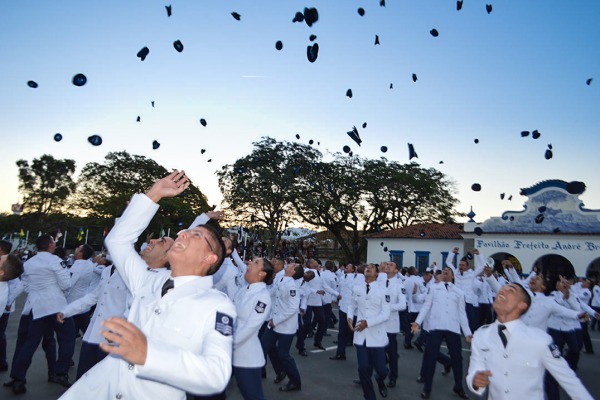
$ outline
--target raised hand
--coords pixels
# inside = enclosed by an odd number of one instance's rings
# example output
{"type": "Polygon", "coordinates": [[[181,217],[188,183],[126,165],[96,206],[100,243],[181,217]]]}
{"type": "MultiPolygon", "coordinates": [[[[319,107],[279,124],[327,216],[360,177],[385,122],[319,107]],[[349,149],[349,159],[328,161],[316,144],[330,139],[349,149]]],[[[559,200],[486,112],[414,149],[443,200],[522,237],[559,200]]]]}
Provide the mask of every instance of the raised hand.
{"type": "Polygon", "coordinates": [[[185,171],[181,171],[175,170],[167,176],[155,182],[146,194],[151,200],[157,203],[161,199],[167,197],[175,197],[184,191],[191,183],[185,173],[185,171]]]}

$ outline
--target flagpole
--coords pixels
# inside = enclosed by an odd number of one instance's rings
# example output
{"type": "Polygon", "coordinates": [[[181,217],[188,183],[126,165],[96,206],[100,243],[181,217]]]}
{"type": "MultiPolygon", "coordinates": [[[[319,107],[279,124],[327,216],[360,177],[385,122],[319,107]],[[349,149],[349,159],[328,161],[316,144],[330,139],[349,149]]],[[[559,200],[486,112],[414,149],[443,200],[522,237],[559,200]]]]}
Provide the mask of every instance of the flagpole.
{"type": "Polygon", "coordinates": [[[170,237],[170,228],[168,228],[167,238],[168,237],[170,237]]]}
{"type": "Polygon", "coordinates": [[[26,248],[28,244],[29,229],[26,233],[25,244],[26,248]]]}
{"type": "Polygon", "coordinates": [[[88,242],[89,228],[86,228],[85,244],[89,243],[88,242]]]}
{"type": "Polygon", "coordinates": [[[67,248],[65,247],[66,245],[67,231],[65,231],[63,238],[63,248],[67,248]]]}

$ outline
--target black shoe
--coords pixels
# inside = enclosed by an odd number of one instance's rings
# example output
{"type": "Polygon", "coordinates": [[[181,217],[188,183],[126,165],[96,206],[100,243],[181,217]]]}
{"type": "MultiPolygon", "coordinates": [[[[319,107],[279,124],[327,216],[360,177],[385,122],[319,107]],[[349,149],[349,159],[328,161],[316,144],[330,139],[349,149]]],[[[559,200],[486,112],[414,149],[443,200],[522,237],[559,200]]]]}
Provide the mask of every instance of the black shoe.
{"type": "Polygon", "coordinates": [[[411,345],[404,345],[404,349],[410,350],[415,348],[411,345]]]}
{"type": "Polygon", "coordinates": [[[420,376],[415,380],[419,383],[424,383],[424,378],[421,376],[420,376]]]}
{"type": "Polygon", "coordinates": [[[4,366],[0,366],[0,372],[3,372],[8,371],[8,365],[2,365],[4,366]]]}
{"type": "Polygon", "coordinates": [[[383,379],[377,379],[377,382],[380,395],[384,398],[387,397],[388,393],[387,388],[383,379]]]}
{"type": "Polygon", "coordinates": [[[301,349],[300,351],[299,349],[299,354],[300,356],[307,357],[308,355],[305,349],[301,349]]]}
{"type": "Polygon", "coordinates": [[[300,391],[302,386],[289,383],[288,384],[279,388],[280,391],[285,392],[296,391],[300,391]]]}
{"type": "MultiPolygon", "coordinates": [[[[594,354],[594,351],[592,350],[588,351],[584,351],[585,354],[594,354]]],[[[0,369],[1,372],[3,370],[1,369],[0,369]]],[[[4,371],[6,371],[5,369],[4,371]]]]}
{"type": "Polygon", "coordinates": [[[413,344],[415,348],[421,352],[423,352],[423,348],[421,344],[418,342],[414,342],[413,344]]]}
{"type": "Polygon", "coordinates": [[[387,387],[390,388],[394,388],[396,385],[396,380],[394,379],[390,379],[388,384],[387,387]]]}
{"type": "Polygon", "coordinates": [[[14,378],[12,379],[11,380],[4,383],[3,386],[9,388],[13,386],[16,381],[14,378]]]}
{"type": "Polygon", "coordinates": [[[338,342],[339,341],[335,340],[334,339],[333,344],[338,344],[338,342]]]}
{"type": "Polygon", "coordinates": [[[310,338],[314,337],[314,333],[312,330],[308,332],[307,337],[310,338]]]}
{"type": "Polygon", "coordinates": [[[72,384],[70,383],[69,378],[67,375],[57,375],[59,374],[49,377],[48,381],[52,383],[55,383],[61,385],[66,388],[70,388],[72,384]]]}
{"type": "Polygon", "coordinates": [[[460,398],[465,399],[469,399],[469,398],[466,394],[464,390],[464,389],[460,388],[462,389],[453,389],[453,392],[459,396],[460,398]]]}
{"type": "Polygon", "coordinates": [[[361,383],[359,379],[354,379],[353,382],[354,384],[361,385],[361,383]]]}
{"type": "Polygon", "coordinates": [[[16,380],[13,382],[12,389],[13,393],[17,395],[26,393],[27,390],[24,382],[22,381],[16,380]]]}
{"type": "Polygon", "coordinates": [[[267,375],[267,372],[265,367],[264,366],[261,370],[261,377],[262,379],[266,379],[267,375]]]}
{"type": "Polygon", "coordinates": [[[429,399],[430,397],[430,393],[426,392],[422,392],[421,394],[421,398],[424,399],[429,399]]]}
{"type": "Polygon", "coordinates": [[[276,377],[273,382],[276,384],[280,383],[281,382],[285,379],[287,375],[285,371],[281,371],[283,372],[278,373],[276,377]]]}
{"type": "Polygon", "coordinates": [[[328,358],[331,360],[346,360],[346,355],[336,355],[328,358]]]}
{"type": "Polygon", "coordinates": [[[314,343],[314,347],[315,347],[322,350],[326,350],[324,346],[320,343],[314,343]]]}
{"type": "Polygon", "coordinates": [[[451,365],[447,365],[449,366],[444,366],[444,370],[442,371],[442,375],[446,376],[447,375],[451,372],[451,365]]]}

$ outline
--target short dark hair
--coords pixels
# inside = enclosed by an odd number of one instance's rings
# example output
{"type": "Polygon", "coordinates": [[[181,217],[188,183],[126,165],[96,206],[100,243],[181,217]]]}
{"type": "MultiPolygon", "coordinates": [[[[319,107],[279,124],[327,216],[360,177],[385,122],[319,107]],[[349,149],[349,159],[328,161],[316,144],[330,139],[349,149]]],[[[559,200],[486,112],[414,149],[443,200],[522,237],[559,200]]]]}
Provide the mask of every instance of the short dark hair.
{"type": "Polygon", "coordinates": [[[527,304],[527,308],[521,315],[525,314],[529,309],[531,306],[531,301],[532,303],[531,297],[529,293],[525,288],[524,286],[519,283],[513,283],[520,288],[523,294],[523,299],[526,304],[527,304]]]}
{"type": "Polygon", "coordinates": [[[61,246],[57,246],[55,249],[53,254],[57,256],[62,259],[64,259],[66,256],[66,250],[65,248],[61,246]]]}
{"type": "Polygon", "coordinates": [[[45,234],[38,237],[36,241],[36,246],[39,252],[40,251],[48,251],[48,248],[49,250],[51,244],[54,243],[53,237],[49,235],[45,234]]]}
{"type": "Polygon", "coordinates": [[[293,275],[292,276],[293,279],[296,280],[302,278],[304,274],[304,270],[302,266],[303,265],[298,264],[295,269],[295,271],[293,275]]]}
{"type": "Polygon", "coordinates": [[[5,254],[9,254],[11,252],[12,248],[12,243],[8,241],[4,240],[0,240],[0,251],[5,254]]]}
{"type": "Polygon", "coordinates": [[[264,280],[262,281],[268,285],[272,283],[274,276],[274,267],[272,263],[267,259],[263,257],[263,263],[262,267],[263,271],[266,273],[264,280]]]}
{"type": "Polygon", "coordinates": [[[93,247],[88,244],[83,244],[82,247],[82,258],[86,260],[90,259],[94,254],[94,250],[93,247]]]}
{"type": "Polygon", "coordinates": [[[22,261],[17,256],[13,254],[9,254],[2,268],[4,272],[3,281],[8,281],[17,278],[23,274],[24,270],[22,261]]]}
{"type": "Polygon", "coordinates": [[[209,266],[209,270],[207,272],[207,276],[216,273],[222,264],[225,257],[226,250],[225,249],[225,245],[220,234],[214,227],[207,225],[200,226],[207,231],[209,238],[207,238],[213,249],[213,253],[217,256],[217,260],[209,266]]]}

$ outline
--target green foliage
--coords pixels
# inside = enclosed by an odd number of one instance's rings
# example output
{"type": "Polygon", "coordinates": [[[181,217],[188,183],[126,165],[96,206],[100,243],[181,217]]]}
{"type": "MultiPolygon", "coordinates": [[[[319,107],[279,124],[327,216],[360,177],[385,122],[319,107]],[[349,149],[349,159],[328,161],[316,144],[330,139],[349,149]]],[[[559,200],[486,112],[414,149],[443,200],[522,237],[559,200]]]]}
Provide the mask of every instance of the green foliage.
{"type": "Polygon", "coordinates": [[[23,196],[23,212],[36,213],[42,221],[47,215],[61,210],[70,194],[75,190],[75,183],[72,177],[75,170],[75,161],[68,159],[56,159],[51,155],[44,155],[39,158],[33,160],[30,166],[28,161],[22,159],[17,161],[18,171],[20,184],[19,189],[23,196]]]}

